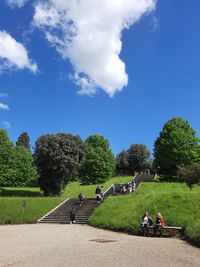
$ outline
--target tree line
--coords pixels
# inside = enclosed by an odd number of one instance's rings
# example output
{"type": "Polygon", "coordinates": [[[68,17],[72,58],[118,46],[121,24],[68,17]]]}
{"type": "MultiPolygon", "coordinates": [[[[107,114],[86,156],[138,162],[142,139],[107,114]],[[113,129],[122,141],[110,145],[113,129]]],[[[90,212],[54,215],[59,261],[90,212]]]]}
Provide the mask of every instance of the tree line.
{"type": "Polygon", "coordinates": [[[30,151],[30,140],[27,133],[22,133],[18,139],[15,145],[11,141],[6,131],[1,129],[0,132],[0,186],[29,186],[38,184],[45,195],[58,195],[70,181],[79,180],[83,184],[95,184],[104,182],[115,173],[117,175],[134,175],[134,172],[140,172],[145,170],[158,173],[163,180],[168,180],[172,181],[176,179],[187,182],[191,188],[194,183],[199,183],[200,165],[200,152],[199,139],[189,123],[181,118],[174,118],[166,122],[154,144],[154,158],[152,161],[150,151],[145,144],[132,144],[127,150],[123,149],[115,158],[110,148],[109,141],[102,136],[98,135],[91,135],[84,141],[77,135],[63,133],[43,135],[36,140],[34,152],[30,151]]]}

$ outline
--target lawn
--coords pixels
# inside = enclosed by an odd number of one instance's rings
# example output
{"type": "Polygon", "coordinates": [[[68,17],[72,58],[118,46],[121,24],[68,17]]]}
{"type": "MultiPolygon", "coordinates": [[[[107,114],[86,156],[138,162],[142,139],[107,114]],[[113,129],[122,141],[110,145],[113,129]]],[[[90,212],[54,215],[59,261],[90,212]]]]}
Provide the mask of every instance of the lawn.
{"type": "MultiPolygon", "coordinates": [[[[39,188],[11,188],[9,187],[5,188],[1,188],[0,193],[0,224],[10,223],[15,224],[21,223],[21,221],[24,223],[35,223],[38,219],[44,215],[60,203],[66,199],[70,197],[77,197],[79,193],[83,193],[87,197],[95,197],[95,190],[97,185],[82,185],[78,182],[74,182],[68,184],[61,196],[57,197],[43,197],[41,193],[39,188]],[[22,206],[25,201],[25,207],[22,206]]],[[[103,184],[105,190],[113,183],[124,183],[131,180],[131,177],[116,177],[110,179],[103,184]]]]}
{"type": "Polygon", "coordinates": [[[157,212],[161,212],[164,217],[166,225],[173,226],[181,226],[189,239],[200,244],[200,185],[191,190],[183,184],[175,183],[142,183],[135,194],[116,197],[111,197],[98,209],[94,212],[89,222],[91,225],[104,228],[125,231],[137,234],[140,228],[141,217],[145,211],[148,211],[151,217],[155,218],[157,212]]]}

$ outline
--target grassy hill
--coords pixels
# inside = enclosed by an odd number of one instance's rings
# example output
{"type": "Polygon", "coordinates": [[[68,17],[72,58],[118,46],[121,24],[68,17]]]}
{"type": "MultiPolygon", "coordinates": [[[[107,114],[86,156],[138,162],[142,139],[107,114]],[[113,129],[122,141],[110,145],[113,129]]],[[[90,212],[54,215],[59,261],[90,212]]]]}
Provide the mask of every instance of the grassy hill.
{"type": "Polygon", "coordinates": [[[98,209],[94,212],[89,222],[91,225],[104,228],[125,231],[131,232],[137,234],[140,228],[141,217],[145,211],[148,211],[151,217],[155,218],[158,211],[164,216],[166,226],[167,225],[172,226],[182,226],[185,233],[190,240],[198,242],[200,245],[200,186],[195,187],[193,190],[189,190],[184,184],[174,183],[142,183],[134,195],[130,195],[115,197],[111,197],[98,209]]]}
{"type": "MultiPolygon", "coordinates": [[[[78,197],[78,193],[83,193],[87,197],[95,197],[95,193],[96,185],[82,185],[78,182],[74,182],[68,184],[61,196],[57,197],[43,197],[41,193],[39,188],[1,188],[0,193],[0,224],[10,223],[15,224],[21,223],[21,219],[23,210],[22,204],[25,200],[26,205],[24,209],[23,223],[34,223],[41,217],[60,203],[69,197],[78,197]]],[[[105,190],[113,183],[124,183],[131,180],[131,177],[115,177],[117,178],[112,178],[103,184],[105,190]]]]}

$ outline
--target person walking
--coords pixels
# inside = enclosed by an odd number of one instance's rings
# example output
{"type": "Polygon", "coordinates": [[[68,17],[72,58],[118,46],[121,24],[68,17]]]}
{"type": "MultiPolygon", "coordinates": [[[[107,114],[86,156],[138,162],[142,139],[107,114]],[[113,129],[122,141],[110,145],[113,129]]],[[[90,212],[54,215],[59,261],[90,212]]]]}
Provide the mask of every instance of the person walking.
{"type": "Polygon", "coordinates": [[[70,224],[72,224],[76,222],[76,212],[73,206],[72,209],[70,211],[70,224]]]}
{"type": "Polygon", "coordinates": [[[112,191],[112,195],[114,196],[116,192],[115,187],[114,183],[113,185],[112,183],[112,189],[111,187],[112,191]]]}
{"type": "Polygon", "coordinates": [[[84,195],[81,193],[80,192],[79,197],[80,206],[84,205],[83,204],[84,195]]]}

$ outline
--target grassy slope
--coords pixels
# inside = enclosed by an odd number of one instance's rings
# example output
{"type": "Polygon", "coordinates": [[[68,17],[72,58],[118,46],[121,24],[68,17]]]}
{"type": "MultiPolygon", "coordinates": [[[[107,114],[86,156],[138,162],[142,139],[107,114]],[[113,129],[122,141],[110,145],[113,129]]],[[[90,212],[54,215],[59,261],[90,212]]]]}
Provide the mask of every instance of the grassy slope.
{"type": "MultiPolygon", "coordinates": [[[[0,225],[10,221],[13,224],[17,223],[21,223],[22,207],[22,202],[25,201],[26,203],[25,210],[23,218],[23,223],[33,223],[37,221],[41,217],[60,203],[69,197],[77,197],[81,191],[86,197],[95,197],[95,191],[96,185],[84,186],[77,182],[73,182],[68,185],[65,189],[63,193],[60,197],[42,197],[39,188],[3,188],[0,194],[0,225]]],[[[131,177],[120,177],[116,178],[111,178],[107,182],[103,184],[106,190],[112,183],[117,183],[130,181],[131,177]]]]}
{"type": "Polygon", "coordinates": [[[141,185],[137,192],[133,195],[114,197],[109,198],[101,207],[94,212],[90,220],[91,225],[118,230],[129,231],[134,233],[138,233],[141,221],[141,217],[144,211],[149,211],[150,215],[155,218],[157,212],[161,212],[164,217],[166,225],[182,226],[185,232],[191,240],[195,241],[200,243],[200,187],[196,187],[191,192],[184,184],[166,183],[146,183],[141,185]]]}

